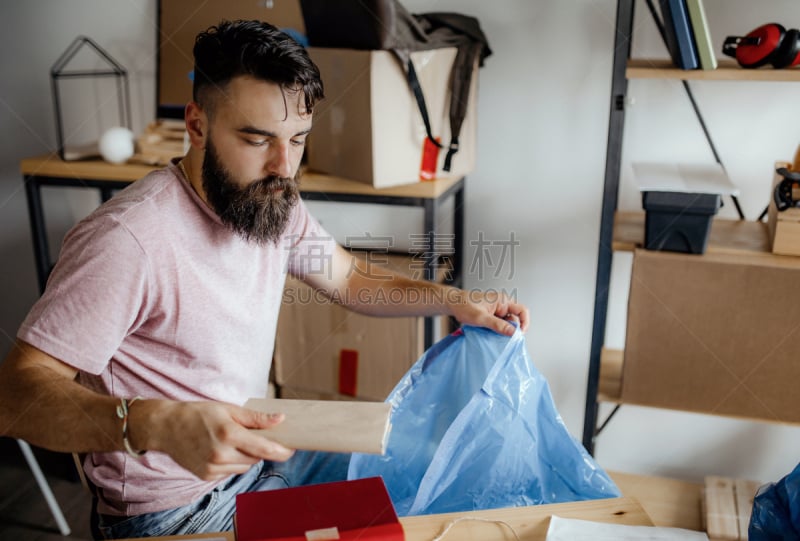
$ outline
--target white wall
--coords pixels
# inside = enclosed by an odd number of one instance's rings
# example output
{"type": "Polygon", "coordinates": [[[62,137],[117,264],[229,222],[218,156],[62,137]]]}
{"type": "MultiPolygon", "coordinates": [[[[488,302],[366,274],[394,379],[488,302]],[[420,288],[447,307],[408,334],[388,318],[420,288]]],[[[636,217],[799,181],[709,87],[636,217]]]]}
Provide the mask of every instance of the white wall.
{"type": "MultiPolygon", "coordinates": [[[[467,180],[466,239],[508,240],[512,231],[519,241],[513,274],[467,276],[467,287],[517,288],[520,300],[532,308],[533,324],[527,338],[531,356],[550,381],[556,402],[571,432],[579,437],[582,430],[609,105],[615,7],[614,0],[439,0],[405,0],[410,11],[458,11],[479,17],[494,52],[481,73],[478,169],[467,180]]],[[[6,353],[17,326],[37,294],[22,180],[18,172],[18,159],[55,148],[55,135],[48,75],[51,64],[78,33],[91,36],[130,70],[136,130],[142,128],[154,111],[155,7],[154,0],[71,0],[67,2],[33,1],[0,4],[1,50],[0,111],[3,141],[0,152],[0,354],[6,353]]],[[[800,459],[800,428],[625,406],[598,440],[597,457],[609,469],[700,479],[707,473],[767,480],[785,475],[800,459]]],[[[710,130],[732,178],[742,191],[741,201],[748,218],[755,218],[766,204],[773,161],[791,158],[800,139],[800,84],[702,82],[692,84],[710,130]]],[[[641,208],[627,168],[632,160],[712,160],[679,81],[633,81],[628,88],[636,103],[628,108],[620,208],[641,208]]],[[[796,1],[705,0],[717,51],[726,35],[745,32],[770,20],[798,26],[796,1]]],[[[47,209],[55,245],[66,227],[95,203],[84,195],[49,191],[47,209]]],[[[607,344],[621,347],[624,341],[626,291],[630,257],[616,257],[607,344]]],[[[666,56],[642,1],[637,7],[635,56],[666,56]]],[[[730,203],[721,212],[733,217],[730,203]]]]}
{"type": "MultiPolygon", "coordinates": [[[[89,36],[127,69],[129,75],[133,129],[139,133],[154,112],[156,11],[155,1],[149,0],[118,1],[76,0],[57,2],[45,0],[32,0],[24,2],[3,1],[0,5],[0,118],[0,260],[0,355],[4,357],[25,314],[38,295],[23,181],[19,169],[20,158],[52,152],[57,148],[54,110],[50,85],[50,69],[62,53],[79,34],[89,36]]],[[[43,195],[52,253],[57,255],[62,236],[70,226],[99,203],[98,196],[87,191],[44,188],[43,195]]]]}

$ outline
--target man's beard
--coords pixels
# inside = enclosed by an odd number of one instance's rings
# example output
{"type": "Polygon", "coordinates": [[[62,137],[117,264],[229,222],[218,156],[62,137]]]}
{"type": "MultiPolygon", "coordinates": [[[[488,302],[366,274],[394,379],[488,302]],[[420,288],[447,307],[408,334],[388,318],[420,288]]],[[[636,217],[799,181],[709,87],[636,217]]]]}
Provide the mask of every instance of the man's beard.
{"type": "Polygon", "coordinates": [[[213,144],[208,140],[202,167],[202,181],[208,202],[224,224],[244,238],[262,244],[271,243],[278,244],[285,230],[293,208],[299,199],[299,192],[296,180],[271,175],[255,181],[245,188],[238,187],[231,175],[221,163],[213,144]]]}

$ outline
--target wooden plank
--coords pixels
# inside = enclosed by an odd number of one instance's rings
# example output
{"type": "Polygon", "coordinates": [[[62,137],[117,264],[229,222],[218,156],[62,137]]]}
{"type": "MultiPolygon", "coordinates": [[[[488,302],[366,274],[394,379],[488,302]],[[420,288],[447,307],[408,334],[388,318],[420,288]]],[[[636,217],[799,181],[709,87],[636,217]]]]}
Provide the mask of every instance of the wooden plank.
{"type": "Polygon", "coordinates": [[[452,523],[452,527],[445,538],[463,541],[508,541],[516,539],[545,541],[551,515],[610,523],[632,525],[652,525],[652,521],[638,502],[629,498],[610,499],[516,508],[509,508],[471,512],[405,517],[400,519],[404,529],[406,541],[427,541],[433,539],[452,523]]]}
{"type": "Polygon", "coordinates": [[[706,529],[709,537],[722,540],[739,540],[739,525],[737,514],[734,479],[715,476],[707,476],[705,479],[704,500],[706,529]]]}
{"type": "Polygon", "coordinates": [[[285,420],[271,428],[252,430],[267,438],[290,448],[297,449],[336,452],[356,452],[377,454],[381,455],[385,453],[390,427],[391,404],[380,402],[310,400],[294,399],[262,399],[252,398],[245,403],[244,407],[262,412],[285,414],[285,420]]]}
{"type": "MultiPolygon", "coordinates": [[[[19,163],[22,174],[55,177],[76,178],[125,182],[132,182],[141,178],[150,172],[162,166],[157,166],[131,163],[115,165],[98,159],[64,162],[57,154],[48,154],[24,159],[19,163]]],[[[455,178],[438,179],[379,189],[365,183],[310,171],[303,171],[300,181],[300,192],[316,192],[354,195],[404,197],[427,199],[435,199],[444,193],[461,179],[455,178]]]]}
{"type": "Polygon", "coordinates": [[[133,164],[123,164],[115,165],[98,159],[64,162],[58,155],[52,154],[23,159],[20,164],[20,169],[23,174],[30,175],[98,180],[116,181],[127,183],[135,181],[158,168],[151,165],[133,164]]]}
{"type": "Polygon", "coordinates": [[[754,481],[742,479],[735,479],[735,490],[737,514],[739,529],[739,541],[747,541],[749,525],[752,511],[754,497],[761,483],[754,481]]]}
{"type": "Polygon", "coordinates": [[[735,61],[727,60],[719,61],[717,70],[683,70],[678,68],[668,59],[646,59],[638,58],[629,60],[626,71],[626,78],[631,79],[665,79],[688,80],[721,81],[763,81],[800,82],[800,70],[768,70],[742,69],[735,61]]]}
{"type": "Polygon", "coordinates": [[[376,196],[407,197],[427,199],[433,199],[437,198],[458,182],[459,178],[448,178],[425,181],[378,189],[368,184],[348,179],[328,175],[309,170],[304,172],[300,180],[300,191],[363,195],[376,196]]]}
{"type": "MultiPolygon", "coordinates": [[[[714,218],[712,224],[707,249],[708,254],[757,255],[772,256],[770,248],[768,228],[767,224],[759,222],[714,218]]],[[[645,213],[641,211],[616,212],[613,245],[613,249],[619,251],[633,251],[644,246],[645,226],[645,213]]]]}
{"type": "Polygon", "coordinates": [[[681,528],[698,531],[703,531],[701,505],[703,484],[699,483],[669,478],[609,471],[609,474],[625,497],[633,498],[639,502],[656,526],[681,528]]]}

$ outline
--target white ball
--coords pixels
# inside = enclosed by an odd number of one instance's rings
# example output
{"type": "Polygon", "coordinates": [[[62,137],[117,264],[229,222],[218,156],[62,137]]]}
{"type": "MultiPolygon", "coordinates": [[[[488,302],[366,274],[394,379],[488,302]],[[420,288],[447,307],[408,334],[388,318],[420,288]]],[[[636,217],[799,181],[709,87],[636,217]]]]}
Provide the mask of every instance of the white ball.
{"type": "Polygon", "coordinates": [[[98,143],[99,151],[103,159],[111,163],[118,164],[123,163],[133,156],[134,152],[134,144],[135,138],[133,133],[130,129],[122,127],[115,127],[107,130],[100,138],[98,143]]]}

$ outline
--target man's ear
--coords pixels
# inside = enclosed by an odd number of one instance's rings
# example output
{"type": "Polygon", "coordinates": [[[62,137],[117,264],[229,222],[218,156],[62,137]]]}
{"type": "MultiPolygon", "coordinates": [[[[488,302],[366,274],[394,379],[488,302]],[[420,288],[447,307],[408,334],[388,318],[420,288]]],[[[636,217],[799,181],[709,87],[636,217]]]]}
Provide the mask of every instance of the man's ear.
{"type": "Polygon", "coordinates": [[[186,105],[185,112],[185,124],[191,145],[198,150],[204,150],[206,145],[206,141],[208,133],[209,123],[208,115],[196,102],[191,101],[186,105]]]}

